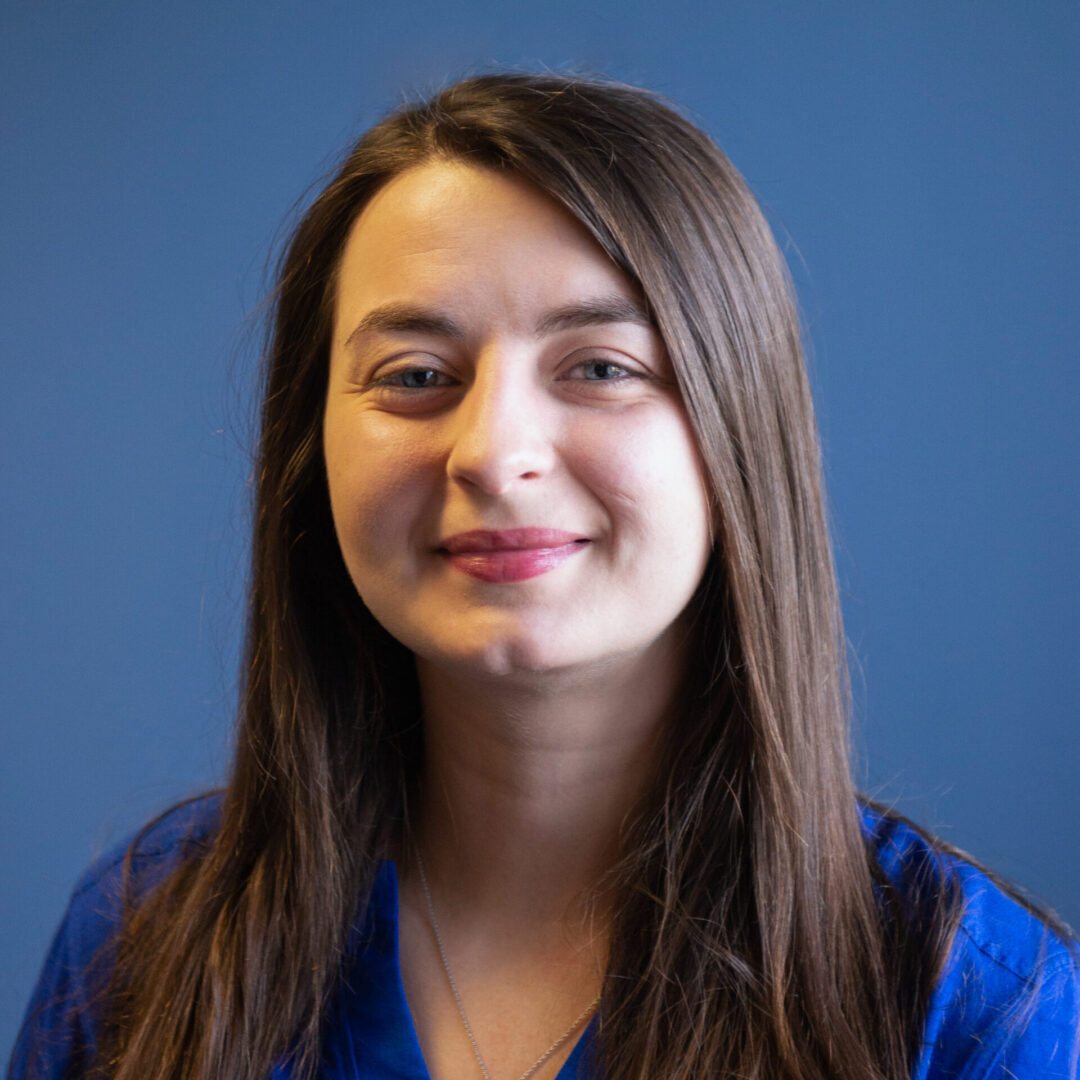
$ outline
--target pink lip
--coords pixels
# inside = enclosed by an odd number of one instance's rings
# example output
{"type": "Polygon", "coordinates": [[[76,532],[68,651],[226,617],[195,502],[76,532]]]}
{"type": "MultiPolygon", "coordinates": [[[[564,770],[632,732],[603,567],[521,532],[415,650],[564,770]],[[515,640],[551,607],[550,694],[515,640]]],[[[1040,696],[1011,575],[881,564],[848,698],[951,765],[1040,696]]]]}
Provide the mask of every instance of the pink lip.
{"type": "Polygon", "coordinates": [[[588,537],[560,530],[529,527],[498,531],[478,530],[454,535],[442,541],[438,548],[455,568],[482,581],[500,583],[522,581],[550,571],[584,548],[589,541],[588,537]]]}

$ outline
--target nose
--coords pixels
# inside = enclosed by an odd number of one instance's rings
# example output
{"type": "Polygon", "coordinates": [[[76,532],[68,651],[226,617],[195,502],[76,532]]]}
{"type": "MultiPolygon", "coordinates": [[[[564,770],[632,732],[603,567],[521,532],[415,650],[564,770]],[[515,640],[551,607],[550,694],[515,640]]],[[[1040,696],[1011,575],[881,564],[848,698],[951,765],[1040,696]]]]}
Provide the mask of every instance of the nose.
{"type": "Polygon", "coordinates": [[[455,409],[451,434],[452,441],[447,463],[448,474],[451,479],[490,495],[504,495],[519,483],[540,479],[550,471],[555,456],[551,435],[552,421],[542,389],[532,382],[529,364],[516,365],[506,357],[491,356],[477,365],[476,376],[455,409]]]}

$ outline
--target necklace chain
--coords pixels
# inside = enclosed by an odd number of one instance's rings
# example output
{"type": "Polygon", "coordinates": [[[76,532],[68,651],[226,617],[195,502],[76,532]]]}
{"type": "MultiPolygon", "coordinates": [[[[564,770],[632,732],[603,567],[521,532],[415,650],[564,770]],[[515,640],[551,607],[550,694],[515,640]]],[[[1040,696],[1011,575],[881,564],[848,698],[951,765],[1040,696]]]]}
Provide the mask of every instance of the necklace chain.
{"type": "MultiPolygon", "coordinates": [[[[481,1053],[450,966],[436,916],[422,859],[418,847],[414,847],[419,875],[430,921],[443,967],[458,1011],[484,1080],[491,1080],[489,1073],[481,1053]]],[[[529,1080],[565,1043],[600,1003],[602,996],[598,994],[557,1040],[548,1047],[517,1080],[529,1080]]]]}

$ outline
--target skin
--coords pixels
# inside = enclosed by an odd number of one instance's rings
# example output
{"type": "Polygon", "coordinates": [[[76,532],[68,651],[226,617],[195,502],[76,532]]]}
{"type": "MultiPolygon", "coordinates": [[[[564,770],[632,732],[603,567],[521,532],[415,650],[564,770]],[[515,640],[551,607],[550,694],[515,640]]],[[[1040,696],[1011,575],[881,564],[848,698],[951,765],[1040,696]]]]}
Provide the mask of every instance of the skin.
{"type": "MultiPolygon", "coordinates": [[[[381,189],[353,225],[340,266],[324,427],[324,450],[335,526],[349,573],[370,611],[416,655],[424,707],[425,762],[415,826],[446,948],[479,1045],[492,1075],[519,1076],[599,991],[607,938],[602,907],[583,903],[616,855],[618,828],[650,779],[657,738],[684,666],[682,614],[702,576],[711,548],[708,502],[701,463],[662,342],[652,325],[632,318],[538,329],[544,316],[588,300],[642,307],[638,291],[573,217],[526,181],[449,160],[410,169],[381,189]],[[483,582],[462,571],[440,547],[456,533],[526,527],[562,528],[580,539],[572,555],[547,572],[518,582],[483,582]],[[386,305],[408,306],[452,320],[459,334],[434,326],[364,328],[386,305]]],[[[400,855],[403,979],[425,1058],[434,1078],[458,1078],[479,1072],[440,965],[410,851],[400,855]]],[[[573,1039],[535,1077],[553,1077],[573,1039]]]]}

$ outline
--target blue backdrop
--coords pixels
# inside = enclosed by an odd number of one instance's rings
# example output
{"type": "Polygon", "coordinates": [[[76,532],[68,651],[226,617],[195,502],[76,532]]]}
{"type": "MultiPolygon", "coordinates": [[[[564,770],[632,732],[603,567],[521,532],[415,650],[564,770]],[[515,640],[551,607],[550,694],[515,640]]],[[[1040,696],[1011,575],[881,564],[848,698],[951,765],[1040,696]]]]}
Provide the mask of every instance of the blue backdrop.
{"type": "Polygon", "coordinates": [[[222,777],[235,698],[239,607],[243,599],[250,400],[254,358],[245,321],[262,298],[265,261],[295,200],[324,173],[346,141],[411,92],[492,64],[589,68],[666,92],[719,140],[767,207],[794,268],[808,325],[855,681],[861,777],[866,786],[1080,920],[1078,752],[1078,372],[1080,7],[1072,2],[891,3],[497,2],[88,4],[45,0],[0,9],[2,454],[3,860],[0,1044],[8,1045],[74,878],[95,852],[174,799],[222,777]]]}

